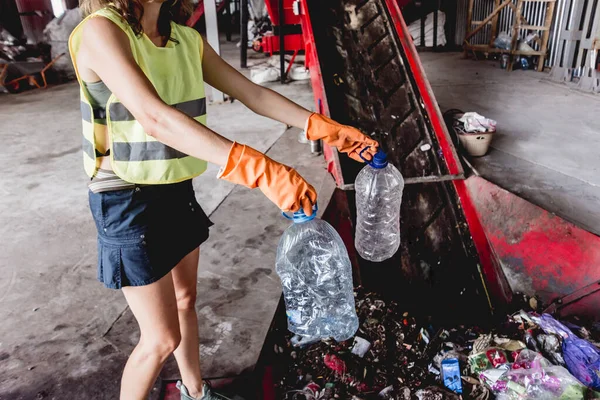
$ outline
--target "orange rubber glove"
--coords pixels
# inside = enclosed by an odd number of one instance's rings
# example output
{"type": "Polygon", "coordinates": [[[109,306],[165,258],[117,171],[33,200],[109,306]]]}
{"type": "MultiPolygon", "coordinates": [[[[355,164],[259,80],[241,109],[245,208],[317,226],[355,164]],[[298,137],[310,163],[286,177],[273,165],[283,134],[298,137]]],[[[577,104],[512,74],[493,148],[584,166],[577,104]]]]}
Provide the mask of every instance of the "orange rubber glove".
{"type": "Polygon", "coordinates": [[[341,152],[347,153],[350,158],[360,162],[364,162],[358,154],[364,149],[368,148],[363,155],[367,160],[371,160],[377,151],[379,145],[378,142],[365,135],[357,129],[352,127],[340,124],[323,115],[314,113],[309,117],[306,132],[308,140],[317,140],[321,139],[329,145],[337,148],[341,152]]]}
{"type": "Polygon", "coordinates": [[[230,150],[226,165],[219,173],[217,177],[224,180],[251,188],[260,188],[267,198],[277,205],[280,209],[286,212],[294,212],[302,208],[306,215],[312,215],[312,205],[316,203],[317,194],[314,188],[309,184],[292,168],[275,161],[251,147],[234,142],[230,150]]]}

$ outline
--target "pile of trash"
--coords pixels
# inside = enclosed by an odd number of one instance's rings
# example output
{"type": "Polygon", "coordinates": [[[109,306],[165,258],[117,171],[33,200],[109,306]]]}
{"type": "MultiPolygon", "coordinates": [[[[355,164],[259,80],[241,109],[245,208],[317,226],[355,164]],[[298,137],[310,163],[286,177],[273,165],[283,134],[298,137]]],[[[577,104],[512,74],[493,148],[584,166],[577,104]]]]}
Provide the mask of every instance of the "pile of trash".
{"type": "Polygon", "coordinates": [[[54,59],[61,55],[65,55],[57,60],[52,68],[65,79],[76,79],[76,75],[71,60],[68,47],[68,40],[71,33],[82,20],[81,12],[79,8],[66,10],[61,16],[52,20],[44,29],[44,38],[51,48],[51,58],[54,59]]]}
{"type": "Polygon", "coordinates": [[[379,399],[418,400],[491,399],[557,399],[568,400],[600,398],[600,351],[597,346],[600,338],[600,326],[589,329],[572,324],[563,324],[547,314],[521,311],[509,317],[493,330],[473,326],[437,327],[430,318],[416,318],[406,313],[394,302],[385,303],[376,293],[369,293],[359,288],[355,292],[356,306],[360,324],[356,337],[345,342],[321,341],[296,347],[297,340],[289,332],[280,336],[279,343],[274,346],[277,369],[277,398],[293,400],[314,400],[345,399],[360,400],[379,399]]]}
{"type": "Polygon", "coordinates": [[[4,64],[12,62],[25,62],[31,60],[42,60],[42,57],[47,56],[49,52],[48,47],[42,44],[41,45],[29,44],[25,38],[18,38],[12,35],[5,29],[0,26],[0,63],[4,64]]]}
{"type": "MultiPolygon", "coordinates": [[[[535,33],[530,33],[523,39],[519,39],[518,42],[517,50],[523,52],[533,52],[537,50],[531,47],[537,45],[539,49],[540,37],[535,33]]],[[[494,47],[501,50],[510,51],[512,46],[512,36],[506,31],[501,33],[494,39],[494,47]]],[[[531,57],[521,56],[516,56],[514,59],[515,64],[513,68],[520,68],[525,70],[530,69],[533,65],[531,57]]],[[[506,70],[509,60],[509,54],[501,54],[501,68],[506,70]]]]}

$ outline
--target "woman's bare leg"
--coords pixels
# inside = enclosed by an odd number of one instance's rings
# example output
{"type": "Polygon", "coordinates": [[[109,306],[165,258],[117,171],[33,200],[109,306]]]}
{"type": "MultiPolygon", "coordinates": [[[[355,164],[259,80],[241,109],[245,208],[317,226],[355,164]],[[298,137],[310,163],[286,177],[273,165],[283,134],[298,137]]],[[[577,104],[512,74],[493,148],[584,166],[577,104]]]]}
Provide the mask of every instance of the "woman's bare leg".
{"type": "Polygon", "coordinates": [[[146,399],[163,365],[168,357],[179,345],[181,338],[177,314],[177,305],[171,272],[158,281],[146,286],[132,287],[124,287],[122,290],[129,305],[139,325],[141,334],[139,342],[128,359],[122,376],[120,400],[141,400],[146,399]]]}
{"type": "Polygon", "coordinates": [[[196,300],[197,276],[199,257],[199,249],[196,249],[185,257],[172,271],[172,275],[176,298],[181,337],[181,342],[174,353],[181,375],[183,384],[185,385],[192,397],[199,398],[202,394],[202,389],[203,383],[200,368],[198,327],[198,320],[195,307],[196,300]]]}

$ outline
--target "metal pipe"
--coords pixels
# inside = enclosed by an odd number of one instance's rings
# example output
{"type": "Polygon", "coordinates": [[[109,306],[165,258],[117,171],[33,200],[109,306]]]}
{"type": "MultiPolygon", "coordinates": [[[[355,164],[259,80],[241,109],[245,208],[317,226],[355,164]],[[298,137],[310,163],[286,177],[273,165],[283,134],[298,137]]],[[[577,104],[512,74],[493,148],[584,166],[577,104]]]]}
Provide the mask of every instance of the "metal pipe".
{"type": "MultiPolygon", "coordinates": [[[[544,26],[546,22],[546,15],[548,12],[548,3],[540,3],[539,6],[539,25],[537,26],[544,26]]],[[[535,49],[539,51],[540,49],[541,51],[541,46],[537,41],[535,44],[535,49]]],[[[545,31],[540,31],[539,36],[540,34],[540,39],[544,32],[545,31]]],[[[549,36],[550,32],[548,32],[549,36]]],[[[548,49],[548,44],[547,47],[548,49]]]]}
{"type": "Polygon", "coordinates": [[[507,7],[501,11],[499,15],[499,29],[498,34],[499,34],[505,31],[505,26],[507,15],[507,11],[509,7],[507,7]]]}
{"type": "Polygon", "coordinates": [[[247,47],[248,39],[248,19],[249,15],[248,4],[248,0],[241,0],[240,5],[240,12],[241,30],[240,61],[240,68],[247,68],[247,55],[248,45],[247,47]]]}
{"type": "MultiPolygon", "coordinates": [[[[475,18],[475,21],[482,21],[481,14],[479,11],[481,7],[481,2],[479,1],[475,1],[475,5],[473,7],[473,18],[475,18]]],[[[473,43],[477,44],[481,44],[481,41],[478,39],[481,37],[481,33],[477,33],[473,38],[473,43]]]]}
{"type": "Polygon", "coordinates": [[[560,0],[554,17],[555,18],[553,24],[554,27],[552,35],[551,54],[549,66],[554,66],[556,63],[561,43],[560,42],[560,33],[562,29],[563,22],[563,18],[566,0],[560,0]]]}
{"type": "Polygon", "coordinates": [[[280,73],[281,83],[285,83],[286,79],[285,72],[285,40],[284,27],[285,23],[284,6],[284,0],[278,0],[279,10],[279,39],[280,61],[280,73]]]}
{"type": "Polygon", "coordinates": [[[437,22],[438,14],[438,10],[437,8],[434,12],[433,31],[433,47],[434,49],[437,47],[437,43],[438,25],[438,20],[437,22]]]}
{"type": "Polygon", "coordinates": [[[420,25],[421,43],[421,47],[426,47],[425,36],[425,26],[426,16],[421,16],[420,21],[420,25]]]}
{"type": "Polygon", "coordinates": [[[320,155],[322,152],[322,147],[321,140],[312,140],[314,141],[310,141],[310,145],[311,153],[315,155],[320,155]]]}
{"type": "MultiPolygon", "coordinates": [[[[477,20],[482,21],[485,17],[483,14],[482,10],[483,4],[480,0],[478,3],[477,1],[477,20]]],[[[477,39],[476,39],[478,44],[482,44],[483,43],[481,39],[482,38],[482,34],[480,30],[480,33],[477,34],[477,39]]]]}
{"type": "MultiPolygon", "coordinates": [[[[205,12],[205,18],[206,24],[207,40],[216,53],[220,55],[220,46],[218,26],[216,0],[204,0],[205,12]]],[[[215,103],[222,103],[224,100],[224,96],[222,92],[215,88],[211,88],[212,94],[212,101],[215,103]]]]}

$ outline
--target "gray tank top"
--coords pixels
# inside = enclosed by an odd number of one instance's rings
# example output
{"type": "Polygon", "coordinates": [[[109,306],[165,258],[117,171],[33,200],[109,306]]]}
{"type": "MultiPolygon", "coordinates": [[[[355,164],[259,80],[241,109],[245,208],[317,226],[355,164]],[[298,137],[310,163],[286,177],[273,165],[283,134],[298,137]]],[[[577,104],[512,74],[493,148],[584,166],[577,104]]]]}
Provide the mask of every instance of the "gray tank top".
{"type": "Polygon", "coordinates": [[[104,109],[108,100],[112,93],[104,83],[102,80],[97,82],[83,82],[84,86],[86,87],[90,97],[89,101],[93,108],[100,108],[104,109]]]}
{"type": "MultiPolygon", "coordinates": [[[[112,93],[108,87],[101,81],[96,82],[83,82],[83,86],[85,86],[90,96],[89,101],[94,111],[98,110],[102,111],[101,115],[105,115],[105,108],[109,98],[112,93]]],[[[94,122],[98,124],[106,125],[106,118],[94,118],[94,122]]],[[[98,115],[98,113],[96,112],[93,114],[98,115]]]]}

